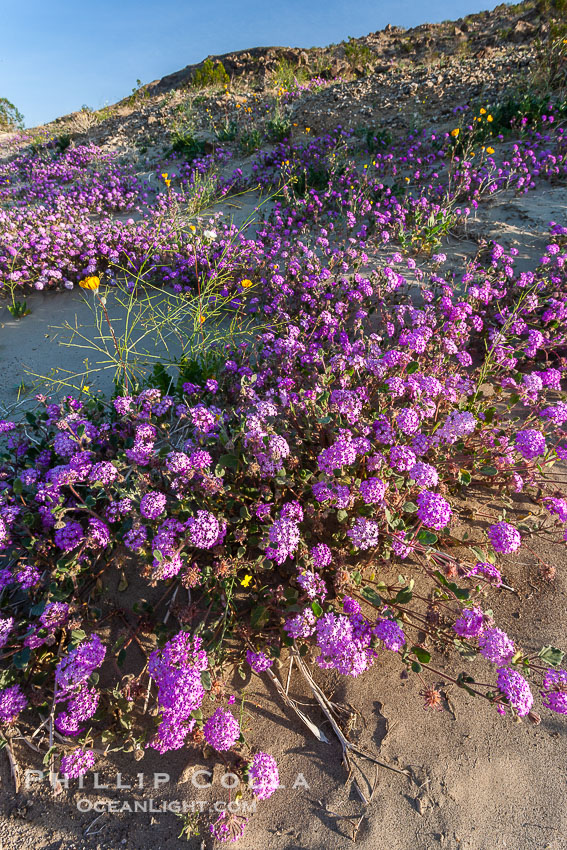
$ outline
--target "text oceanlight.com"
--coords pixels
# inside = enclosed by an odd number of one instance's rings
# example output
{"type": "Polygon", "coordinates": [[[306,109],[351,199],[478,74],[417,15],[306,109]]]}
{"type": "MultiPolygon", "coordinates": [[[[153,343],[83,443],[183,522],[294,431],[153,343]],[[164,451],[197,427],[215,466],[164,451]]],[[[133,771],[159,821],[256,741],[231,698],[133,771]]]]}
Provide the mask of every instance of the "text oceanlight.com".
{"type": "Polygon", "coordinates": [[[82,812],[139,813],[162,813],[171,812],[176,814],[199,813],[207,812],[214,813],[229,812],[233,814],[249,814],[256,812],[257,800],[234,800],[230,801],[220,800],[215,801],[197,800],[156,800],[152,798],[144,800],[115,800],[111,799],[93,800],[86,798],[80,798],[76,804],[77,809],[82,812]]]}

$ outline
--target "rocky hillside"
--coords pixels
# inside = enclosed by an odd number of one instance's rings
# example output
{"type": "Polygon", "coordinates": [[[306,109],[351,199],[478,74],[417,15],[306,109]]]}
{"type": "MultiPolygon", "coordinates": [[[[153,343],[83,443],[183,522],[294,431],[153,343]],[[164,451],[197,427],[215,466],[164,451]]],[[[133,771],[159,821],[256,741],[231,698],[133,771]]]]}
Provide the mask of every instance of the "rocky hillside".
{"type": "Polygon", "coordinates": [[[562,0],[529,1],[516,5],[500,5],[495,9],[441,24],[424,24],[408,30],[390,25],[364,37],[321,48],[261,47],[215,56],[137,88],[118,104],[96,111],[84,109],[30,132],[34,135],[68,136],[76,143],[87,141],[122,150],[166,150],[173,136],[189,132],[205,145],[227,140],[246,122],[249,130],[265,131],[269,104],[280,107],[282,118],[293,128],[321,133],[340,124],[355,130],[363,126],[391,131],[423,126],[429,120],[449,119],[456,107],[474,101],[494,102],[507,89],[544,84],[547,65],[543,56],[547,42],[560,32],[565,12],[560,9],[562,0]]]}

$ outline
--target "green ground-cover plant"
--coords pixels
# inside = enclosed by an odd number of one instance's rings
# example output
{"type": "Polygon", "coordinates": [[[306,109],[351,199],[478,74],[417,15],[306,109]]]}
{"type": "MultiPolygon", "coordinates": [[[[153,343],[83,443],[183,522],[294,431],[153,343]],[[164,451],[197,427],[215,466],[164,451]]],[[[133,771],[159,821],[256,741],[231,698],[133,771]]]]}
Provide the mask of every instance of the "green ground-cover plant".
{"type": "Polygon", "coordinates": [[[277,104],[271,116],[266,124],[266,133],[270,141],[277,142],[281,142],[290,135],[292,128],[291,120],[288,115],[284,113],[281,104],[277,104]]]}
{"type": "Polygon", "coordinates": [[[196,126],[193,103],[191,99],[188,99],[175,107],[171,124],[170,131],[171,150],[183,156],[189,161],[203,154],[205,147],[204,142],[196,137],[196,126]]]}
{"type": "Polygon", "coordinates": [[[262,144],[263,139],[263,135],[259,128],[253,127],[255,128],[244,130],[240,135],[238,141],[241,152],[247,156],[259,150],[262,144]]]}

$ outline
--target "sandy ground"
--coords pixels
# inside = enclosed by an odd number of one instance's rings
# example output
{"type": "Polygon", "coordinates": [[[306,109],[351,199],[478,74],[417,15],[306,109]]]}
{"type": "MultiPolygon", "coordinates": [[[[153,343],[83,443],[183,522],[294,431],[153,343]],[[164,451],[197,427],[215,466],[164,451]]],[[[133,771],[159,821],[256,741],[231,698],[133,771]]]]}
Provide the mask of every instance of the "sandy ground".
{"type": "MultiPolygon", "coordinates": [[[[483,703],[454,688],[442,712],[424,711],[417,679],[405,680],[396,658],[387,658],[357,681],[317,671],[317,679],[334,701],[356,707],[363,719],[351,734],[390,765],[411,768],[412,779],[378,767],[374,799],[367,807],[360,802],[341,763],[340,747],[296,670],[289,693],[306,704],[304,710],[327,734],[331,743],[318,743],[283,704],[268,681],[256,676],[233,683],[245,695],[245,735],[251,746],[269,750],[277,759],[285,787],[256,809],[240,845],[248,850],[314,850],[351,848],[354,824],[359,824],[356,845],[363,850],[504,850],[567,850],[567,727],[559,717],[546,712],[539,727],[502,718],[483,703]]],[[[6,754],[0,751],[0,849],[5,850],[79,850],[211,848],[212,841],[206,832],[189,840],[179,837],[182,821],[171,812],[105,813],[78,810],[109,797],[121,804],[144,799],[185,801],[199,809],[230,800],[221,780],[225,768],[214,755],[191,746],[161,758],[150,750],[138,763],[128,754],[115,754],[101,763],[98,782],[110,785],[107,790],[95,789],[90,778],[81,791],[75,783],[54,798],[45,780],[15,793],[6,754]],[[198,766],[212,771],[213,788],[198,789],[191,781],[198,766]],[[117,771],[122,772],[122,785],[139,785],[139,772],[144,774],[144,789],[116,789],[117,771]],[[152,783],[154,771],[169,773],[170,780],[154,791],[152,783]]],[[[47,375],[53,366],[70,373],[82,372],[85,351],[62,345],[70,334],[60,327],[77,323],[86,331],[92,317],[82,292],[34,294],[27,299],[33,313],[17,322],[0,305],[0,400],[13,406],[20,382],[31,383],[33,375],[47,375]]],[[[567,194],[563,187],[551,187],[517,198],[504,194],[483,205],[465,240],[450,239],[444,247],[455,269],[476,251],[480,237],[491,238],[520,249],[520,262],[531,268],[545,247],[548,222],[567,220],[567,194]]],[[[559,566],[554,584],[544,585],[537,577],[535,562],[510,558],[504,567],[516,594],[499,591],[491,603],[499,624],[529,650],[547,644],[566,646],[567,580],[555,550],[539,553],[559,566]]],[[[14,755],[21,764],[41,768],[40,758],[21,741],[14,744],[14,755]]],[[[91,378],[91,385],[107,391],[113,381],[109,372],[91,378]]],[[[109,311],[121,321],[120,308],[109,300],[109,311]]],[[[374,767],[366,770],[370,782],[374,782],[374,767]]],[[[286,682],[286,666],[277,673],[286,682]]]]}

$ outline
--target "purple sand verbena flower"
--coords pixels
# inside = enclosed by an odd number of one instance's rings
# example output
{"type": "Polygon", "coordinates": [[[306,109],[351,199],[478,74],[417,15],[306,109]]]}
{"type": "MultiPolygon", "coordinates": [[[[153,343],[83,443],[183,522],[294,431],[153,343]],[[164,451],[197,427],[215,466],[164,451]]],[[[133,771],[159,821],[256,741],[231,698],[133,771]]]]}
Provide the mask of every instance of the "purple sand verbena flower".
{"type": "Polygon", "coordinates": [[[230,711],[221,708],[217,708],[213,715],[206,721],[203,727],[203,732],[206,742],[216,750],[223,751],[230,749],[236,742],[240,735],[240,728],[238,723],[230,711]]]}
{"type": "Polygon", "coordinates": [[[276,760],[268,754],[263,752],[258,752],[253,758],[248,767],[248,772],[249,784],[255,796],[260,800],[268,799],[277,789],[280,785],[277,764],[276,760]]]}

